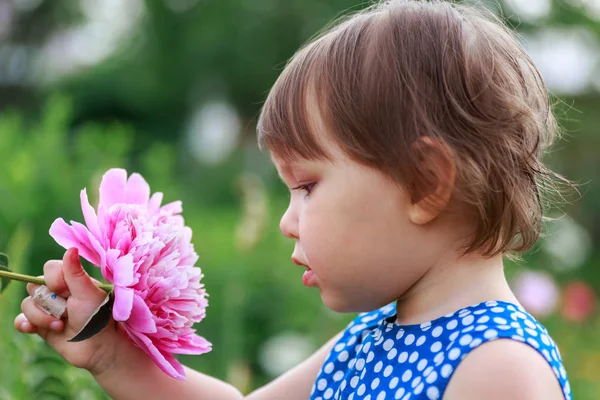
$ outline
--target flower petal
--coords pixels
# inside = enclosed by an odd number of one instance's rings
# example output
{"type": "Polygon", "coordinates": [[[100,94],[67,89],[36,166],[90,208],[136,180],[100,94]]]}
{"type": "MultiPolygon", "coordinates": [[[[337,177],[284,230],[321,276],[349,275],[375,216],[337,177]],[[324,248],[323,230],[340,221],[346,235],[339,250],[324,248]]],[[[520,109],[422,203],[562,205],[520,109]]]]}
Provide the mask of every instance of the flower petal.
{"type": "Polygon", "coordinates": [[[121,253],[119,249],[107,249],[106,254],[105,263],[101,267],[103,277],[109,282],[112,283],[114,282],[114,267],[117,263],[117,261],[121,253]]]}
{"type": "Polygon", "coordinates": [[[115,292],[115,299],[113,307],[113,318],[117,321],[126,321],[130,317],[132,309],[134,296],[134,290],[130,288],[126,288],[118,286],[115,286],[114,290],[115,292]]]}
{"type": "Polygon", "coordinates": [[[86,225],[90,231],[96,238],[102,244],[102,239],[101,232],[98,221],[98,218],[94,209],[90,204],[87,194],[86,189],[83,189],[80,194],[80,200],[83,214],[86,225]]]}
{"type": "Polygon", "coordinates": [[[168,375],[179,380],[186,380],[184,369],[178,360],[172,355],[158,349],[151,340],[150,338],[143,334],[132,331],[126,327],[126,331],[134,343],[147,354],[151,357],[157,366],[168,375]]]}
{"type": "Polygon", "coordinates": [[[148,203],[150,195],[150,188],[148,184],[140,174],[134,173],[129,177],[126,185],[125,194],[125,202],[129,204],[142,204],[146,205],[148,203]]]}
{"type": "Polygon", "coordinates": [[[94,243],[95,239],[84,225],[74,223],[75,226],[68,225],[62,218],[58,218],[53,223],[49,231],[50,234],[58,244],[67,249],[73,247],[78,248],[80,255],[94,265],[100,265],[102,256],[97,249],[96,244],[101,252],[102,250],[98,243],[94,243]]]}
{"type": "Polygon", "coordinates": [[[123,286],[129,286],[133,283],[134,273],[134,269],[133,258],[132,254],[126,254],[120,257],[116,260],[116,264],[112,267],[113,273],[113,281],[114,285],[123,286]]]}
{"type": "Polygon", "coordinates": [[[80,253],[89,261],[96,266],[100,265],[103,254],[106,252],[97,239],[92,234],[85,225],[71,220],[71,225],[76,236],[82,243],[86,244],[87,248],[85,249],[80,249],[80,253]]]}
{"type": "Polygon", "coordinates": [[[212,344],[204,338],[196,334],[192,334],[184,337],[180,337],[178,341],[169,346],[169,351],[174,354],[182,354],[197,355],[206,353],[212,351],[212,344]]]}
{"type": "Polygon", "coordinates": [[[153,318],[153,315],[147,305],[141,297],[136,294],[133,299],[133,306],[130,318],[128,319],[126,323],[129,327],[137,332],[144,333],[155,333],[157,330],[156,324],[153,318]]]}
{"type": "Polygon", "coordinates": [[[111,169],[104,174],[100,186],[99,195],[100,193],[99,202],[99,208],[102,206],[108,208],[113,205],[119,203],[123,203],[125,199],[125,191],[127,179],[127,172],[123,169],[116,169],[111,169]]]}
{"type": "Polygon", "coordinates": [[[182,202],[180,201],[175,201],[165,205],[160,208],[160,211],[168,214],[173,215],[182,213],[183,209],[182,208],[182,202]]]}
{"type": "Polygon", "coordinates": [[[155,215],[159,211],[163,198],[163,193],[159,192],[157,192],[153,194],[148,203],[148,211],[150,215],[155,215]]]}

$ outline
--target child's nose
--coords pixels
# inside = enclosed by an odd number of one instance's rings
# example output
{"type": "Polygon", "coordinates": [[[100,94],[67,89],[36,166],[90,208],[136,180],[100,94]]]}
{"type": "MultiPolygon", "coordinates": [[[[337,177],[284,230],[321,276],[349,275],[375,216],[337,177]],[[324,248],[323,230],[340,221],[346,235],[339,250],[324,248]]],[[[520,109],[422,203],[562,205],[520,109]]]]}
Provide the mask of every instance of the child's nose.
{"type": "Polygon", "coordinates": [[[280,230],[284,236],[293,239],[298,239],[298,225],[297,218],[291,207],[288,208],[282,217],[280,221],[280,230]]]}

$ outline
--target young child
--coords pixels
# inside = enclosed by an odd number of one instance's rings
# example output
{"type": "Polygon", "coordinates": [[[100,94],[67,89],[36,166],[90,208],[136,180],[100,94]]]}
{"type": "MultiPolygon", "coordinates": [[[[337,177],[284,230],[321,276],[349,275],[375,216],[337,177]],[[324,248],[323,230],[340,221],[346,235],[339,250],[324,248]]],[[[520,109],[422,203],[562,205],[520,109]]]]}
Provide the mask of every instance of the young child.
{"type": "MultiPolygon", "coordinates": [[[[408,0],[379,3],[328,30],[302,49],[291,60],[275,84],[262,110],[258,130],[260,144],[270,151],[277,170],[291,192],[291,199],[280,225],[283,234],[295,242],[292,260],[306,269],[302,280],[306,286],[317,287],[326,306],[336,311],[361,313],[347,328],[299,366],[250,395],[248,399],[374,399],[571,399],[570,389],[558,350],[545,328],[520,306],[504,278],[502,258],[528,250],[539,237],[542,219],[542,188],[549,188],[558,177],[541,164],[541,155],[557,134],[548,95],[538,71],[508,29],[487,13],[466,5],[408,0]]],[[[49,289],[68,300],[66,320],[56,320],[40,310],[28,297],[14,325],[23,333],[38,333],[71,364],[89,370],[109,395],[116,399],[239,399],[243,396],[230,385],[189,369],[187,382],[175,380],[165,375],[119,331],[108,329],[86,342],[67,343],[105,296],[84,272],[73,249],[60,261],[47,262],[43,272],[49,289]]]]}

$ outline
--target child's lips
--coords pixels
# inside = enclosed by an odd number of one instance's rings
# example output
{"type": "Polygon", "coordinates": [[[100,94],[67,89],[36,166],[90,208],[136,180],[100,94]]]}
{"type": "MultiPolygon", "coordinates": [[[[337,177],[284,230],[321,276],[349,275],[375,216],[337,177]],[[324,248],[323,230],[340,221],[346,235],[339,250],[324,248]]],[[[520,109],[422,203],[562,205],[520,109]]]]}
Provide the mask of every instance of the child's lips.
{"type": "Polygon", "coordinates": [[[303,284],[308,287],[310,286],[314,286],[314,275],[313,271],[310,268],[306,267],[308,268],[304,273],[302,277],[303,284]]]}
{"type": "Polygon", "coordinates": [[[315,278],[314,273],[310,267],[294,256],[292,256],[292,261],[296,264],[303,267],[307,268],[302,277],[302,280],[305,286],[315,286],[315,281],[314,283],[315,278]]]}

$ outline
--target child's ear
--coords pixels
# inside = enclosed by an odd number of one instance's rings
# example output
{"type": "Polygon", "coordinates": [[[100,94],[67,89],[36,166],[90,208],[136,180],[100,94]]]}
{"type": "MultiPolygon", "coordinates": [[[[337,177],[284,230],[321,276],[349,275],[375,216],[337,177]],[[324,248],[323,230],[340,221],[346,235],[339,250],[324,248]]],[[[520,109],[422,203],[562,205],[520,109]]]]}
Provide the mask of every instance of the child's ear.
{"type": "Polygon", "coordinates": [[[408,209],[408,215],[412,223],[420,225],[427,224],[436,218],[447,206],[450,200],[455,186],[456,170],[455,155],[445,141],[428,137],[422,137],[413,143],[413,150],[418,154],[419,164],[417,168],[418,172],[410,186],[413,191],[411,203],[408,209]]]}

